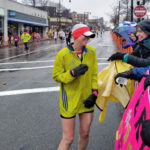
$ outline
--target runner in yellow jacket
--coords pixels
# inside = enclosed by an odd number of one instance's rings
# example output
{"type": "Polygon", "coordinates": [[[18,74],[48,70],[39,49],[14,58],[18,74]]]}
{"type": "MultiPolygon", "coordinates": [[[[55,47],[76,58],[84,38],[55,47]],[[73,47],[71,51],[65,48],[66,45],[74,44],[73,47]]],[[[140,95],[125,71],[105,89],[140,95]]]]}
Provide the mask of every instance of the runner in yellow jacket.
{"type": "Polygon", "coordinates": [[[58,150],[69,150],[74,137],[75,123],[75,117],[78,113],[79,116],[80,124],[79,134],[78,149],[86,149],[88,143],[90,127],[92,122],[93,118],[94,105],[97,97],[98,91],[97,74],[98,76],[98,66],[97,61],[96,52],[94,48],[88,45],[86,45],[89,39],[90,38],[94,38],[95,36],[86,25],[82,24],[76,24],[72,30],[72,34],[74,39],[74,43],[66,47],[59,51],[56,57],[53,70],[53,79],[60,83],[60,113],[61,117],[63,134],[62,139],[58,148],[58,150]]]}
{"type": "Polygon", "coordinates": [[[83,101],[88,98],[88,96],[92,94],[92,90],[96,89],[97,91],[98,87],[97,78],[98,71],[98,67],[97,62],[96,53],[94,48],[88,45],[84,48],[83,57],[83,61],[81,62],[80,58],[77,56],[75,51],[73,50],[71,46],[66,47],[59,51],[59,52],[56,57],[54,66],[53,71],[53,79],[60,83],[60,113],[62,117],[69,118],[74,116],[77,114],[85,112],[93,111],[95,107],[90,108],[90,109],[85,107],[83,101]],[[88,68],[88,71],[83,75],[78,77],[74,77],[70,74],[70,70],[71,70],[80,65],[81,64],[87,64],[88,68]]]}
{"type": "Polygon", "coordinates": [[[21,36],[21,38],[25,46],[25,50],[28,51],[29,47],[28,49],[28,43],[31,38],[31,37],[29,33],[27,33],[27,29],[25,29],[21,36]]]}

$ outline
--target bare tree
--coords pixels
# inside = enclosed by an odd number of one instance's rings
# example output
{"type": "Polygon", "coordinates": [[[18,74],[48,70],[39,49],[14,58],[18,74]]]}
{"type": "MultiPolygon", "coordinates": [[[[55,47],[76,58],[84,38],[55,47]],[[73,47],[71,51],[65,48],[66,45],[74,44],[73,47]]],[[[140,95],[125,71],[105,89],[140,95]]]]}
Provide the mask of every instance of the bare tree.
{"type": "Polygon", "coordinates": [[[47,6],[49,1],[50,0],[39,0],[40,7],[41,6],[47,6]]]}
{"type": "Polygon", "coordinates": [[[39,6],[47,6],[47,5],[50,0],[22,0],[22,3],[25,4],[30,5],[34,7],[39,6]]]}
{"type": "Polygon", "coordinates": [[[119,15],[121,14],[118,13],[119,11],[118,12],[119,8],[118,6],[112,6],[112,14],[108,14],[110,17],[110,23],[111,23],[115,26],[117,26],[119,23],[119,15]]]}
{"type": "Polygon", "coordinates": [[[122,14],[124,14],[122,19],[128,21],[130,20],[130,16],[131,17],[129,12],[131,11],[130,7],[129,6],[129,0],[122,0],[121,3],[121,10],[122,14]]]}
{"type": "Polygon", "coordinates": [[[39,0],[22,0],[21,2],[24,4],[33,6],[34,7],[38,6],[37,5],[37,1],[39,0]]]}

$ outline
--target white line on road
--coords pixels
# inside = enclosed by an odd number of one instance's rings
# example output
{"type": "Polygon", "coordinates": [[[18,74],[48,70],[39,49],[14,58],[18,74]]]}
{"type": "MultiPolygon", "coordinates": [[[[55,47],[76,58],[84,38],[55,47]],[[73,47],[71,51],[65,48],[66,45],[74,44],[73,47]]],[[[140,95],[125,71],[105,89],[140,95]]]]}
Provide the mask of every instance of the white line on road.
{"type": "MultiPolygon", "coordinates": [[[[35,70],[40,69],[53,68],[53,65],[49,66],[45,66],[37,67],[33,67],[19,68],[10,68],[4,69],[0,69],[0,72],[12,71],[16,71],[29,70],[35,70]]],[[[98,65],[107,65],[110,63],[98,63],[98,65]]]]}
{"type": "Polygon", "coordinates": [[[57,47],[61,45],[59,44],[51,46],[48,47],[48,48],[37,50],[27,53],[29,54],[24,54],[16,55],[11,57],[3,58],[5,59],[0,59],[0,61],[3,61],[11,59],[21,57],[19,56],[23,56],[30,55],[30,54],[42,51],[49,51],[51,47],[57,47]]]}
{"type": "Polygon", "coordinates": [[[42,88],[28,89],[16,90],[8,91],[4,91],[0,92],[0,97],[5,96],[16,95],[27,94],[38,93],[49,92],[53,92],[58,91],[61,89],[58,87],[45,87],[47,88],[42,88]]]}
{"type": "Polygon", "coordinates": [[[96,58],[100,60],[103,59],[105,60],[109,58],[96,58]]]}
{"type": "Polygon", "coordinates": [[[4,63],[0,63],[0,65],[5,65],[18,64],[24,64],[37,63],[41,63],[54,62],[54,60],[46,60],[42,61],[30,61],[16,62],[12,62],[4,63]]]}
{"type": "MultiPolygon", "coordinates": [[[[4,63],[0,63],[0,65],[11,65],[14,64],[12,65],[17,64],[24,64],[37,63],[41,63],[54,62],[56,60],[45,60],[41,61],[30,61],[16,62],[12,62],[4,63]]],[[[107,58],[96,58],[99,60],[105,60],[109,58],[107,58]]]]}
{"type": "Polygon", "coordinates": [[[106,45],[98,44],[98,46],[105,47],[112,47],[112,45],[104,44],[106,45]]]}
{"type": "Polygon", "coordinates": [[[49,66],[47,66],[35,67],[21,68],[12,68],[4,69],[0,69],[0,72],[10,71],[14,71],[25,70],[31,70],[42,69],[49,68],[53,68],[53,65],[49,66]]]}
{"type": "Polygon", "coordinates": [[[98,63],[98,65],[107,65],[111,63],[109,63],[98,63]]]}

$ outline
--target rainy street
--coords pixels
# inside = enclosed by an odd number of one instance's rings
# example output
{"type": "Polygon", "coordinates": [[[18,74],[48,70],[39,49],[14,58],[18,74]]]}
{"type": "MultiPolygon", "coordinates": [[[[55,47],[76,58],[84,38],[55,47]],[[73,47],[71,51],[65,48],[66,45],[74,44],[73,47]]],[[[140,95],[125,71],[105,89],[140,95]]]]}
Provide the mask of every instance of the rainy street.
{"type": "MultiPolygon", "coordinates": [[[[56,150],[60,141],[61,137],[61,125],[59,113],[59,91],[58,84],[52,78],[52,71],[55,57],[58,51],[66,45],[66,43],[58,41],[56,43],[52,40],[46,40],[38,43],[34,43],[30,44],[30,49],[28,54],[25,54],[23,44],[17,49],[14,47],[8,48],[6,47],[0,50],[0,136],[0,150],[56,150]]],[[[123,110],[122,106],[118,103],[110,102],[109,104],[104,122],[100,124],[99,119],[100,110],[96,107],[93,123],[91,127],[90,138],[89,144],[87,150],[113,150],[115,143],[115,135],[121,119],[123,110]]],[[[110,32],[106,31],[102,37],[97,37],[89,41],[89,45],[95,47],[97,55],[99,68],[99,72],[109,64],[107,60],[108,57],[118,49],[112,39],[110,32]]],[[[74,141],[72,145],[71,150],[77,150],[78,128],[76,128],[75,137],[74,141]]],[[[76,118],[76,125],[78,126],[78,115],[76,118]]]]}

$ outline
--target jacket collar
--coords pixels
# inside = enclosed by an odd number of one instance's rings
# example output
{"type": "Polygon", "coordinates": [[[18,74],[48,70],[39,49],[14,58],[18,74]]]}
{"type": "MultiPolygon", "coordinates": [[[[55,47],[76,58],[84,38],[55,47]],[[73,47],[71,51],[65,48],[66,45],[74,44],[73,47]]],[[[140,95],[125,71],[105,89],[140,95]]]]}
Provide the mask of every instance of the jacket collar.
{"type": "Polygon", "coordinates": [[[146,39],[145,38],[144,43],[150,42],[150,37],[146,39]]]}
{"type": "Polygon", "coordinates": [[[142,45],[148,49],[150,49],[150,38],[148,38],[144,40],[142,45]]]}
{"type": "MultiPolygon", "coordinates": [[[[70,51],[74,51],[73,46],[72,48],[72,44],[67,46],[70,51]]],[[[88,52],[87,48],[88,47],[84,46],[82,51],[86,53],[88,52]]]]}

